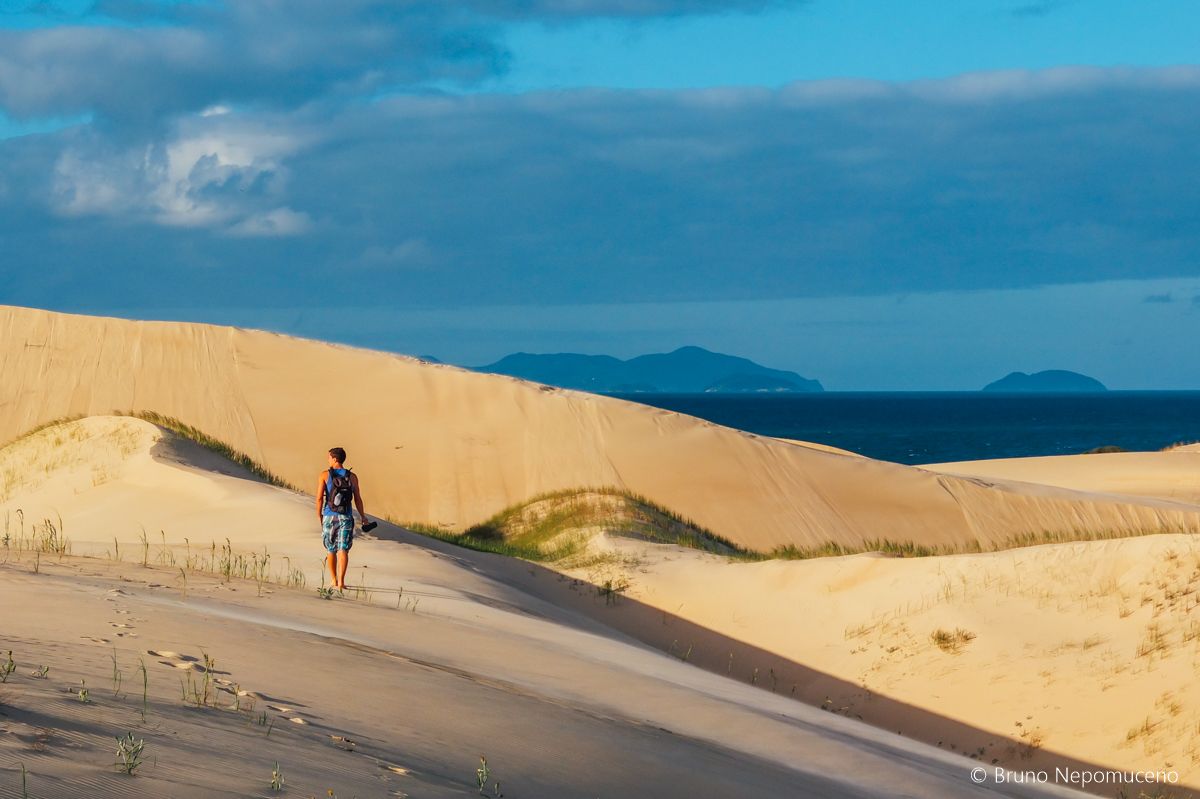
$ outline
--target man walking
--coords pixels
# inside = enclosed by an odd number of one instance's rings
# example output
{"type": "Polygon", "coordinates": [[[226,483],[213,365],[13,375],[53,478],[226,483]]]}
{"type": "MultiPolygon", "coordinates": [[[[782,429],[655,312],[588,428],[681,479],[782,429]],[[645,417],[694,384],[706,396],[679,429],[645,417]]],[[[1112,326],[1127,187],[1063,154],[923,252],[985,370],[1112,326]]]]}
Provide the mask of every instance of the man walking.
{"type": "Polygon", "coordinates": [[[327,552],[326,562],[335,590],[346,590],[345,577],[348,566],[348,554],[354,539],[354,521],[352,507],[356,508],[364,527],[367,523],[358,477],[345,467],[346,451],[339,446],[329,450],[328,469],[319,474],[319,484],[317,492],[317,512],[323,528],[323,543],[327,552]]]}

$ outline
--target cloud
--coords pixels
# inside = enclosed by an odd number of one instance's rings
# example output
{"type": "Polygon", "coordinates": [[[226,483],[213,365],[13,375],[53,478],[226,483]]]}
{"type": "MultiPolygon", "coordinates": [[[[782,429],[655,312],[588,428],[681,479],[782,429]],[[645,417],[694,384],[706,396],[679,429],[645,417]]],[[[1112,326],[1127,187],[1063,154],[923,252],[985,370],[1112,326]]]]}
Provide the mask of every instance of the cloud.
{"type": "Polygon", "coordinates": [[[0,142],[0,232],[9,259],[27,266],[7,287],[9,301],[58,305],[74,297],[99,301],[116,290],[89,277],[98,265],[113,274],[155,273],[159,280],[121,283],[128,302],[211,304],[231,284],[267,306],[311,302],[307,287],[337,264],[370,270],[371,301],[390,305],[690,301],[970,290],[1199,274],[1200,215],[1190,174],[1178,166],[1200,159],[1200,81],[1194,68],[1074,70],[974,76],[909,84],[803,83],[778,90],[581,91],[512,95],[394,95],[369,102],[333,96],[295,108],[234,109],[227,113],[191,114],[136,130],[100,125],[0,142]]]}
{"type": "Polygon", "coordinates": [[[69,137],[53,165],[50,208],[64,217],[98,216],[119,219],[124,225],[146,221],[170,227],[220,229],[237,236],[291,236],[308,229],[310,218],[283,205],[289,173],[282,161],[302,146],[303,134],[270,130],[224,114],[206,113],[174,125],[164,139],[123,146],[89,130],[69,137]]]}
{"type": "Polygon", "coordinates": [[[359,259],[359,265],[370,268],[422,268],[431,264],[436,254],[425,240],[418,238],[410,238],[395,244],[388,243],[371,245],[364,251],[359,259]]]}
{"type": "Polygon", "coordinates": [[[311,221],[307,215],[283,207],[253,214],[228,227],[229,234],[238,237],[257,237],[262,236],[271,237],[296,235],[309,228],[311,221]]]}
{"type": "Polygon", "coordinates": [[[1065,7],[1070,4],[1070,0],[1034,0],[1030,2],[1024,2],[1011,9],[1010,14],[1018,18],[1038,18],[1047,16],[1065,7]]]}
{"type": "Polygon", "coordinates": [[[30,3],[17,10],[43,24],[0,30],[0,109],[19,119],[95,114],[109,119],[142,123],[177,113],[247,104],[289,109],[328,95],[365,96],[441,81],[471,82],[504,72],[511,56],[501,42],[501,23],[515,19],[570,20],[598,17],[648,18],[734,11],[751,12],[789,3],[784,0],[475,0],[463,3],[422,0],[313,0],[162,3],[148,0],[103,0],[76,14],[54,3],[30,3]]]}
{"type": "Polygon", "coordinates": [[[117,120],[144,120],[212,106],[249,103],[291,108],[315,97],[338,93],[359,94],[436,79],[473,79],[501,71],[506,56],[483,21],[456,10],[451,4],[346,0],[335,4],[317,0],[239,0],[231,3],[108,3],[98,7],[99,17],[84,17],[72,24],[0,30],[0,106],[17,118],[93,113],[117,120]],[[162,18],[146,24],[151,12],[162,18]]]}

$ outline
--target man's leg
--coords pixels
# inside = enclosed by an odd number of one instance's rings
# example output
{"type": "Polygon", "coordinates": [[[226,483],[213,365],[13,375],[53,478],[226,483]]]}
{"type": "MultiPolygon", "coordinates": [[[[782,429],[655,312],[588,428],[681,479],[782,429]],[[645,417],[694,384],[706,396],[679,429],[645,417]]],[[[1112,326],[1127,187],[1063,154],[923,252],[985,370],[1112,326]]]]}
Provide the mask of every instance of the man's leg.
{"type": "Polygon", "coordinates": [[[338,584],[336,566],[336,558],[334,552],[327,552],[326,563],[330,578],[330,582],[332,587],[336,588],[338,584]]]}
{"type": "Polygon", "coordinates": [[[345,589],[345,577],[348,566],[348,550],[338,550],[336,559],[337,563],[336,579],[338,588],[345,589]]]}

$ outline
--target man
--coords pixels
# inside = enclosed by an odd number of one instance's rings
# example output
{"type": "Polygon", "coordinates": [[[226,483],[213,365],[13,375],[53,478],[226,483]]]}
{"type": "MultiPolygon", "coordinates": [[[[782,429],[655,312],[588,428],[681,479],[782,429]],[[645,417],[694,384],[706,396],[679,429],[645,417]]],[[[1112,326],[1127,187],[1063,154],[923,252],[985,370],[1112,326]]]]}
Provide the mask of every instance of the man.
{"type": "Polygon", "coordinates": [[[367,524],[358,476],[344,467],[347,452],[339,446],[329,450],[328,469],[319,474],[319,483],[317,493],[317,512],[323,528],[323,543],[327,552],[326,562],[335,590],[346,590],[345,577],[348,566],[348,554],[353,542],[354,532],[354,520],[351,502],[357,508],[362,524],[367,524]]]}

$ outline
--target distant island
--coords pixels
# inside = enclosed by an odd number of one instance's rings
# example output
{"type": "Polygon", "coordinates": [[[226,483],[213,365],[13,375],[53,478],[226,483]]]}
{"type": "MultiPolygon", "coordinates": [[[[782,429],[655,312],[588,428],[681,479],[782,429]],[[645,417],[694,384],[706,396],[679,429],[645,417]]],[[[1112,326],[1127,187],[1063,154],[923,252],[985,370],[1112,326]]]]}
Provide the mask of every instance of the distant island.
{"type": "Polygon", "coordinates": [[[821,383],[790,371],[770,369],[748,359],[709,351],[698,346],[686,346],[669,353],[643,355],[625,361],[614,357],[568,353],[550,354],[515,353],[487,366],[473,367],[475,371],[507,375],[560,387],[602,393],[790,393],[824,391],[821,383]]]}
{"type": "Polygon", "coordinates": [[[1031,374],[1020,372],[1013,372],[1001,379],[988,384],[981,390],[992,392],[1027,393],[1038,392],[1050,393],[1069,392],[1104,392],[1108,389],[1099,381],[1091,377],[1067,370],[1048,370],[1031,374]]]}

